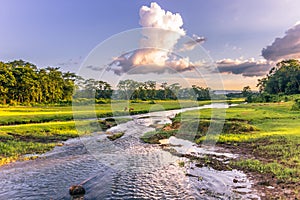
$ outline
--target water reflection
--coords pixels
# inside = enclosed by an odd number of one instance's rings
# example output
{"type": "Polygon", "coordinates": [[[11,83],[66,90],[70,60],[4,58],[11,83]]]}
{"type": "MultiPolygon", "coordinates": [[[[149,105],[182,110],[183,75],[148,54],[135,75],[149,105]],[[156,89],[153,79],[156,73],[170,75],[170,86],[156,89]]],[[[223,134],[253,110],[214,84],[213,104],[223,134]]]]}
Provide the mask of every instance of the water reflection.
{"type": "MultiPolygon", "coordinates": [[[[251,190],[251,184],[244,173],[236,171],[218,171],[207,168],[196,168],[192,162],[183,168],[178,165],[178,160],[183,159],[163,150],[159,146],[142,143],[139,138],[144,133],[155,129],[150,126],[156,124],[170,123],[169,117],[173,117],[183,110],[165,111],[134,116],[133,120],[110,129],[111,132],[125,132],[124,136],[118,140],[112,141],[108,140],[104,134],[97,134],[79,139],[72,139],[67,141],[64,146],[57,147],[52,151],[40,156],[38,160],[14,163],[0,168],[0,199],[69,199],[68,190],[69,186],[82,183],[86,190],[86,199],[202,199],[235,199],[239,198],[246,199],[257,198],[251,190]],[[233,183],[233,179],[239,179],[238,183],[233,183]],[[195,175],[186,177],[187,173],[195,175]]],[[[212,150],[199,149],[187,141],[171,138],[171,142],[192,148],[197,154],[216,153],[212,150]]],[[[176,148],[180,153],[180,147],[176,148]]],[[[196,108],[183,109],[191,110],[196,108]]],[[[217,105],[223,107],[227,105],[217,105]]],[[[205,108],[210,106],[202,106],[205,108]]]]}

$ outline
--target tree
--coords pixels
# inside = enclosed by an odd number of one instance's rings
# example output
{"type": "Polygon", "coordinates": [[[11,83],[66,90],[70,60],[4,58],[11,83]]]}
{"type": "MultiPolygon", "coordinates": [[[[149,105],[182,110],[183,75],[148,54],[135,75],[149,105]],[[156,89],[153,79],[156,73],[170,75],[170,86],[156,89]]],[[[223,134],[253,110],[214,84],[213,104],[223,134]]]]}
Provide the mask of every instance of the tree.
{"type": "Polygon", "coordinates": [[[242,93],[243,97],[247,97],[251,95],[252,93],[250,86],[245,86],[242,91],[242,93]]]}
{"type": "Polygon", "coordinates": [[[281,93],[289,95],[290,94],[296,94],[300,93],[300,61],[292,59],[290,60],[284,60],[278,63],[277,63],[276,67],[273,67],[269,72],[267,76],[259,81],[258,86],[261,92],[266,92],[270,94],[276,94],[281,93]]]}
{"type": "Polygon", "coordinates": [[[209,93],[210,89],[208,88],[204,88],[199,86],[193,85],[192,86],[192,90],[193,88],[195,95],[196,93],[197,99],[198,100],[208,100],[210,99],[210,95],[209,93]]]}
{"type": "Polygon", "coordinates": [[[2,101],[3,104],[6,104],[8,98],[9,90],[12,87],[16,84],[16,82],[15,78],[12,73],[10,65],[6,65],[5,63],[1,62],[0,63],[0,97],[2,101]]]}
{"type": "Polygon", "coordinates": [[[62,100],[69,101],[73,100],[72,99],[72,96],[74,92],[75,86],[75,82],[77,78],[76,74],[75,73],[67,72],[65,74],[64,72],[62,76],[63,78],[63,95],[62,100]]]}
{"type": "Polygon", "coordinates": [[[64,80],[62,76],[62,72],[58,70],[60,69],[56,67],[47,67],[46,69],[48,73],[48,75],[50,82],[48,85],[48,101],[52,103],[59,102],[63,97],[63,92],[64,80]]]}
{"type": "Polygon", "coordinates": [[[16,80],[16,84],[13,86],[11,94],[11,99],[16,101],[20,103],[29,103],[32,101],[36,101],[38,93],[37,91],[39,87],[37,72],[37,71],[36,67],[29,64],[27,64],[23,66],[16,65],[15,63],[12,63],[12,73],[16,80]]]}
{"type": "Polygon", "coordinates": [[[77,76],[73,73],[69,72],[63,73],[57,68],[52,67],[42,68],[38,68],[34,64],[21,60],[6,63],[0,62],[0,100],[4,105],[8,102],[15,104],[16,103],[24,104],[33,103],[56,103],[63,100],[70,101],[74,90],[75,83],[77,76]]]}
{"type": "Polygon", "coordinates": [[[126,80],[122,80],[118,83],[117,87],[118,87],[121,93],[121,98],[124,98],[128,100],[134,98],[134,95],[133,94],[135,90],[139,87],[139,83],[133,80],[128,79],[126,80]]]}
{"type": "Polygon", "coordinates": [[[172,84],[168,87],[169,91],[169,96],[167,96],[171,99],[176,99],[178,98],[178,94],[181,87],[179,83],[176,83],[172,84]]]}
{"type": "Polygon", "coordinates": [[[148,99],[153,100],[155,96],[156,82],[157,81],[148,81],[144,83],[147,85],[147,89],[148,99]]]}
{"type": "Polygon", "coordinates": [[[167,82],[163,82],[160,87],[163,89],[163,99],[167,99],[168,90],[168,86],[167,82]]]}
{"type": "Polygon", "coordinates": [[[253,98],[252,99],[253,94],[251,90],[250,86],[245,86],[242,91],[243,98],[244,97],[245,97],[247,102],[252,102],[253,98]]]}
{"type": "Polygon", "coordinates": [[[112,88],[110,84],[104,81],[100,81],[102,80],[96,82],[96,98],[102,98],[107,99],[111,98],[112,92],[112,88]]]}

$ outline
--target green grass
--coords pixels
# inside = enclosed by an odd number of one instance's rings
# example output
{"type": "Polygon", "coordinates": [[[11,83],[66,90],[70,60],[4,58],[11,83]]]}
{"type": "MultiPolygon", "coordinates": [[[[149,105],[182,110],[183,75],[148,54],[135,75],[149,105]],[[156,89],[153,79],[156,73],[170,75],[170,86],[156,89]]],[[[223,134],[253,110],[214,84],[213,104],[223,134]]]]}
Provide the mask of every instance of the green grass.
{"type": "MultiPolygon", "coordinates": [[[[300,181],[300,112],[291,111],[292,102],[285,103],[253,104],[241,105],[237,107],[232,107],[226,111],[226,120],[232,120],[236,119],[248,121],[252,125],[258,129],[252,132],[241,132],[240,134],[226,133],[221,134],[218,139],[219,143],[237,144],[238,143],[248,143],[250,148],[252,146],[253,153],[257,158],[258,160],[253,159],[247,160],[241,160],[235,163],[235,165],[265,173],[270,173],[276,176],[278,179],[300,181]]],[[[205,136],[201,139],[204,140],[205,136]]]]}
{"type": "MultiPolygon", "coordinates": [[[[17,124],[38,123],[48,122],[55,121],[68,121],[72,120],[74,115],[76,119],[84,119],[97,117],[99,118],[117,116],[121,116],[144,113],[156,111],[177,109],[182,108],[206,105],[211,103],[212,101],[200,101],[198,102],[190,100],[154,100],[155,104],[152,104],[151,101],[123,101],[119,100],[106,104],[96,104],[77,106],[38,106],[34,107],[18,106],[12,107],[6,106],[0,107],[0,125],[13,125],[17,124]],[[129,108],[134,109],[129,112],[129,108]],[[128,109],[125,112],[125,107],[128,109]]],[[[244,99],[236,99],[232,100],[229,100],[228,103],[238,103],[244,101],[244,99]]],[[[214,100],[213,102],[224,102],[224,100],[214,100]]]]}
{"type": "Polygon", "coordinates": [[[73,113],[76,119],[92,118],[97,116],[98,118],[124,115],[144,113],[151,111],[165,110],[169,110],[174,109],[209,104],[211,101],[205,101],[197,102],[189,100],[182,100],[178,101],[172,100],[167,101],[157,100],[154,105],[147,101],[139,101],[135,103],[124,101],[112,101],[112,103],[106,104],[87,105],[77,106],[53,106],[31,107],[22,106],[10,107],[0,107],[0,125],[26,124],[27,123],[38,123],[54,121],[68,121],[73,119],[73,113]],[[133,110],[129,112],[128,109],[133,107],[133,110]],[[124,111],[125,107],[128,107],[127,111],[124,111]]]}
{"type": "Polygon", "coordinates": [[[107,136],[108,139],[112,141],[116,140],[116,139],[120,138],[125,134],[122,132],[118,132],[120,133],[115,133],[111,135],[107,136]]]}
{"type": "Polygon", "coordinates": [[[293,167],[288,167],[277,162],[269,162],[265,163],[259,160],[255,159],[245,159],[247,160],[243,160],[236,162],[232,162],[231,165],[237,167],[241,169],[252,170],[250,171],[258,172],[264,174],[274,174],[280,180],[285,181],[298,182],[299,180],[299,172],[297,168],[293,167]]]}
{"type": "MultiPolygon", "coordinates": [[[[17,160],[20,160],[22,155],[29,154],[36,154],[43,153],[52,149],[56,144],[54,143],[46,143],[32,142],[28,142],[16,140],[8,140],[5,142],[0,142],[0,166],[17,160]]],[[[26,160],[27,159],[23,157],[22,160],[26,160]]],[[[30,157],[27,158],[28,159],[30,159],[30,157]]]]}
{"type": "MultiPolygon", "coordinates": [[[[4,164],[20,159],[22,155],[27,154],[36,154],[43,153],[52,149],[59,141],[78,136],[78,133],[75,126],[75,123],[71,121],[72,122],[52,122],[37,124],[26,124],[10,126],[0,126],[0,165],[4,164]]],[[[81,122],[83,126],[88,126],[90,122],[81,122]]]]}
{"type": "MultiPolygon", "coordinates": [[[[8,106],[4,106],[0,107],[0,165],[5,164],[18,159],[23,159],[21,155],[28,154],[42,153],[48,151],[61,141],[81,135],[104,130],[118,123],[128,121],[128,119],[106,120],[108,121],[83,120],[87,118],[96,118],[135,114],[163,110],[168,110],[203,105],[211,103],[210,101],[205,101],[197,102],[189,100],[182,100],[178,101],[172,100],[165,101],[157,100],[153,102],[147,101],[113,101],[107,104],[102,104],[75,106],[16,106],[12,107],[8,106]],[[129,107],[133,109],[129,112],[129,107]],[[76,123],[73,119],[75,115],[76,123]],[[128,107],[126,111],[123,108],[128,107]]],[[[118,137],[119,135],[114,136],[118,137]]]]}
{"type": "Polygon", "coordinates": [[[29,154],[38,154],[43,153],[50,150],[61,141],[98,131],[102,131],[114,125],[128,121],[129,119],[122,119],[112,120],[113,119],[102,121],[104,120],[95,121],[89,120],[77,121],[57,122],[50,122],[35,124],[26,124],[6,126],[0,126],[0,165],[4,164],[20,159],[22,155],[29,154]]]}
{"type": "MultiPolygon", "coordinates": [[[[243,147],[248,149],[248,153],[252,154],[257,159],[244,159],[234,162],[234,166],[259,172],[272,174],[278,179],[286,181],[300,181],[300,112],[291,110],[293,103],[292,101],[283,103],[259,103],[245,104],[230,108],[226,110],[226,115],[220,111],[216,111],[212,119],[212,109],[188,111],[176,116],[172,125],[167,125],[172,128],[177,123],[182,124],[179,130],[173,130],[177,137],[181,137],[180,132],[194,134],[192,138],[196,143],[200,143],[206,140],[216,140],[220,144],[239,146],[241,150],[243,147]],[[210,123],[222,123],[222,117],[225,117],[225,123],[220,135],[215,135],[205,136],[210,123]],[[198,127],[195,134],[195,127],[198,127]]],[[[166,138],[171,136],[163,129],[156,132],[148,133],[146,142],[156,142],[158,138],[166,138]]]]}

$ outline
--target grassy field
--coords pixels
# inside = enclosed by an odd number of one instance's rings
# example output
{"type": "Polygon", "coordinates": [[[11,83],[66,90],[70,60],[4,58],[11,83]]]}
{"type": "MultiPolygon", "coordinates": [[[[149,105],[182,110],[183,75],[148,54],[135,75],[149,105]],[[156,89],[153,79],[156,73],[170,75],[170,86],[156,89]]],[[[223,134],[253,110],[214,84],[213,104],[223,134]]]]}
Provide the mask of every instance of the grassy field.
{"type": "MultiPolygon", "coordinates": [[[[101,120],[95,125],[95,121],[85,120],[87,118],[119,116],[136,114],[162,110],[166,110],[203,105],[211,103],[211,101],[205,101],[197,102],[188,100],[174,101],[176,100],[165,101],[157,100],[155,103],[147,101],[133,101],[129,102],[123,101],[114,101],[108,104],[104,104],[73,106],[37,106],[33,107],[17,106],[12,107],[6,106],[0,107],[0,165],[8,163],[16,160],[23,159],[22,155],[29,154],[36,154],[43,153],[50,150],[56,145],[69,138],[73,138],[83,134],[87,134],[92,132],[104,130],[109,127],[118,123],[124,122],[124,119],[118,119],[116,123],[101,120]],[[74,117],[76,120],[76,125],[75,127],[74,117]]],[[[232,102],[238,102],[243,101],[239,99],[232,102]]]]}
{"type": "MultiPolygon", "coordinates": [[[[83,105],[79,106],[38,106],[34,107],[18,106],[11,107],[5,106],[0,107],[0,125],[14,125],[19,124],[38,123],[56,121],[71,121],[74,117],[77,119],[91,118],[96,117],[100,118],[105,117],[120,116],[136,114],[150,112],[148,111],[168,110],[189,107],[199,106],[212,103],[209,101],[201,101],[197,102],[188,100],[182,100],[178,101],[172,100],[164,101],[160,100],[156,100],[154,104],[148,101],[144,101],[132,102],[128,103],[127,101],[114,101],[108,104],[83,105]],[[132,107],[131,111],[128,110],[132,107]],[[127,110],[124,108],[127,107],[127,110]]],[[[238,99],[227,101],[234,103],[242,102],[244,99],[238,99]]],[[[213,102],[225,102],[221,100],[219,101],[217,100],[213,102]]]]}
{"type": "Polygon", "coordinates": [[[108,128],[115,125],[130,120],[125,118],[120,118],[115,121],[113,120],[100,120],[96,121],[86,120],[80,121],[75,123],[74,121],[58,122],[51,122],[31,124],[26,124],[6,126],[0,126],[0,165],[6,164],[13,161],[25,159],[30,159],[33,157],[28,157],[24,158],[23,155],[28,154],[38,154],[43,153],[50,150],[57,145],[62,145],[62,141],[82,135],[85,135],[94,132],[99,132],[104,131],[108,128]]]}
{"type": "Polygon", "coordinates": [[[196,126],[198,127],[197,131],[193,136],[193,141],[199,144],[206,140],[216,140],[217,144],[230,149],[234,153],[242,154],[242,158],[237,160],[233,160],[230,165],[232,167],[255,173],[262,174],[265,180],[260,184],[270,185],[274,184],[284,188],[288,186],[292,188],[292,193],[296,196],[300,194],[300,111],[291,111],[293,102],[283,102],[279,103],[262,103],[244,104],[227,109],[224,126],[220,135],[214,135],[206,136],[207,130],[211,123],[224,123],[220,119],[222,116],[222,112],[216,114],[214,119],[211,119],[212,109],[190,111],[177,115],[172,124],[166,126],[162,129],[155,132],[145,134],[142,139],[147,142],[153,143],[157,143],[159,139],[167,138],[173,135],[183,138],[188,138],[189,130],[192,130],[196,126]]]}
{"type": "Polygon", "coordinates": [[[73,119],[73,114],[75,113],[76,118],[90,118],[96,116],[99,118],[105,117],[134,114],[144,113],[149,111],[166,110],[209,104],[212,101],[204,101],[198,102],[187,100],[182,100],[178,101],[172,100],[168,101],[156,100],[154,105],[148,101],[144,101],[132,102],[128,103],[127,101],[113,101],[112,103],[108,104],[83,105],[79,106],[44,106],[30,107],[20,106],[10,107],[6,106],[0,107],[0,125],[11,125],[18,124],[37,123],[55,121],[68,121],[73,119]],[[132,108],[131,112],[128,108],[132,108]],[[124,109],[127,107],[127,110],[124,109]]]}

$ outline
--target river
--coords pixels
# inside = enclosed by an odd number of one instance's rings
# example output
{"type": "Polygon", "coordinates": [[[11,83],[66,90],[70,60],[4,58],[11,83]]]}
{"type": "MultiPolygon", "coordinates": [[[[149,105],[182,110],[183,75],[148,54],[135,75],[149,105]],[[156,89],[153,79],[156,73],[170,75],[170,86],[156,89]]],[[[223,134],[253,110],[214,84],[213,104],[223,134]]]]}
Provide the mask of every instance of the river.
{"type": "MultiPolygon", "coordinates": [[[[40,155],[38,159],[28,161],[11,163],[0,168],[0,199],[24,199],[28,200],[57,199],[70,199],[68,192],[70,186],[76,184],[82,184],[86,191],[85,199],[203,199],[260,199],[251,188],[251,182],[244,173],[236,170],[226,171],[219,171],[205,167],[199,168],[185,158],[179,157],[164,150],[159,145],[145,144],[139,138],[145,133],[155,129],[150,125],[170,123],[170,118],[182,111],[207,108],[226,108],[226,104],[213,104],[195,108],[167,111],[163,111],[133,116],[131,121],[116,126],[107,131],[114,132],[125,132],[124,136],[114,141],[108,140],[105,134],[96,133],[89,136],[67,140],[63,146],[58,146],[50,152],[40,155]],[[185,167],[179,166],[178,162],[186,162],[185,167]],[[186,176],[187,173],[194,176],[186,176]]],[[[187,151],[183,148],[188,146],[189,150],[200,156],[207,154],[221,154],[225,157],[239,156],[219,151],[221,149],[197,147],[191,142],[172,137],[169,142],[177,144],[176,151],[187,151]]]]}

